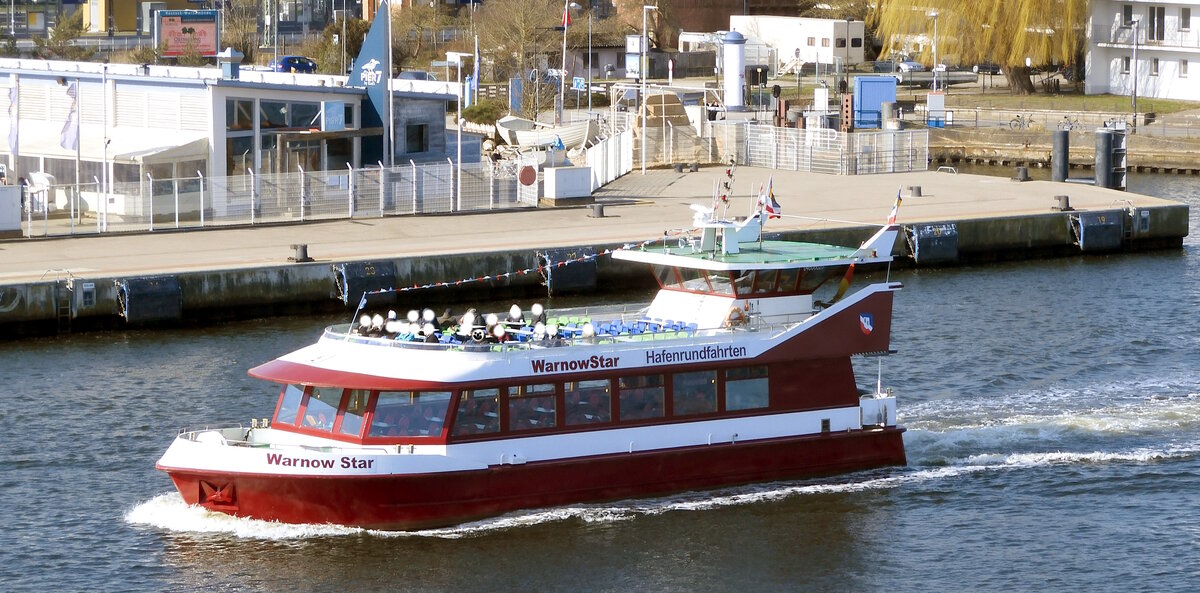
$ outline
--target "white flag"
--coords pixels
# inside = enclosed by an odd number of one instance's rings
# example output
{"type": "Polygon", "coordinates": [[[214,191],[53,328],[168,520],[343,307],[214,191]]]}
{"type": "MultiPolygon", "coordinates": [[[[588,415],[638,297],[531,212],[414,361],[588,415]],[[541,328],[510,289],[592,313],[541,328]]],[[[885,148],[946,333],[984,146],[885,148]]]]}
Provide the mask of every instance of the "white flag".
{"type": "Polygon", "coordinates": [[[15,155],[18,153],[18,132],[19,118],[17,104],[19,88],[14,85],[9,90],[10,103],[9,110],[9,128],[8,141],[10,150],[10,154],[15,155]]]}
{"type": "Polygon", "coordinates": [[[68,86],[67,93],[73,101],[71,110],[60,134],[60,146],[65,149],[70,150],[77,150],[79,143],[79,126],[76,89],[76,83],[73,82],[68,86]]]}

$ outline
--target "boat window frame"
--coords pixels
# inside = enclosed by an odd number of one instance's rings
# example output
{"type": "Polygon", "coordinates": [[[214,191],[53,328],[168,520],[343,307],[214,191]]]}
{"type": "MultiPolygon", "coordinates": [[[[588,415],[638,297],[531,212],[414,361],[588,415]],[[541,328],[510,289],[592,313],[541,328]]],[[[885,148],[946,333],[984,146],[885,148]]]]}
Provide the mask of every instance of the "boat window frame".
{"type": "Polygon", "coordinates": [[[561,407],[564,418],[563,427],[569,429],[574,429],[606,425],[612,422],[613,395],[614,389],[612,378],[587,379],[577,379],[570,381],[564,381],[562,385],[563,403],[561,407]],[[581,393],[580,400],[574,406],[587,407],[583,402],[583,395],[598,392],[600,383],[604,383],[604,396],[607,401],[607,405],[596,408],[604,413],[596,419],[587,419],[585,414],[584,420],[573,423],[571,413],[576,410],[567,410],[571,405],[568,401],[568,393],[581,393]],[[580,386],[585,383],[590,385],[580,386]]]}
{"type": "MultiPolygon", "coordinates": [[[[670,373],[670,394],[668,398],[670,408],[668,416],[672,418],[697,417],[721,414],[722,410],[720,388],[720,373],[718,368],[699,368],[670,373]],[[676,399],[680,396],[676,392],[676,387],[682,377],[689,375],[701,375],[704,374],[711,374],[710,382],[712,393],[711,410],[703,409],[681,413],[676,409],[676,399]]],[[[693,386],[689,384],[682,387],[689,388],[693,386]]],[[[703,385],[702,382],[696,385],[703,385]]]]}
{"type": "MultiPolygon", "coordinates": [[[[535,383],[524,383],[507,385],[503,390],[507,419],[503,427],[505,433],[523,433],[557,431],[564,425],[560,417],[562,410],[562,382],[537,382],[535,383]],[[514,390],[517,395],[515,399],[519,401],[530,400],[535,398],[542,399],[549,397],[554,404],[554,408],[550,410],[548,418],[553,418],[553,424],[546,426],[537,426],[521,428],[515,428],[514,424],[516,415],[512,407],[514,403],[514,390]],[[552,392],[541,391],[529,392],[530,387],[550,387],[552,392]]],[[[539,422],[544,423],[547,416],[543,416],[539,422]]],[[[540,414],[547,414],[547,412],[536,412],[540,414]]]]}
{"type": "Polygon", "coordinates": [[[720,382],[721,390],[720,405],[722,413],[733,415],[747,413],[754,413],[759,411],[772,409],[770,382],[771,378],[770,366],[766,364],[729,367],[722,369],[720,375],[720,382]],[[764,405],[753,407],[746,407],[730,408],[729,403],[730,392],[729,387],[730,383],[738,383],[744,381],[763,381],[765,401],[764,405]],[[762,376],[756,376],[730,379],[730,374],[741,371],[756,372],[761,370],[762,376]]]}
{"type": "MultiPolygon", "coordinates": [[[[344,398],[346,389],[341,387],[327,386],[310,386],[306,387],[303,402],[298,417],[298,422],[295,426],[302,430],[323,436],[335,436],[334,429],[341,404],[341,400],[344,398]],[[329,421],[329,428],[320,428],[315,425],[316,417],[312,420],[314,424],[309,424],[309,406],[313,398],[314,392],[326,389],[338,392],[337,404],[331,407],[333,411],[333,416],[329,421]]],[[[317,396],[317,401],[327,404],[326,399],[317,396]]]]}
{"type": "Polygon", "coordinates": [[[302,405],[306,396],[307,387],[302,384],[289,384],[284,384],[278,397],[275,411],[272,417],[272,424],[282,424],[283,426],[296,427],[302,405]],[[290,422],[281,422],[279,419],[279,413],[283,405],[289,389],[295,389],[298,388],[299,394],[299,399],[296,403],[295,411],[290,422]]]}
{"type": "Polygon", "coordinates": [[[342,398],[332,432],[336,436],[355,438],[361,437],[365,426],[368,426],[366,422],[367,418],[367,413],[371,408],[375,392],[369,389],[362,389],[344,388],[342,398]],[[365,402],[363,405],[361,415],[356,416],[359,420],[359,426],[357,431],[353,433],[348,433],[343,431],[344,422],[349,408],[350,401],[356,392],[365,394],[365,402]]]}
{"type": "Polygon", "coordinates": [[[449,437],[456,440],[478,438],[490,438],[502,433],[507,414],[504,413],[503,403],[505,388],[498,386],[480,386],[478,387],[465,387],[457,391],[458,395],[456,401],[450,429],[448,433],[449,437]],[[486,425],[477,432],[458,432],[459,423],[463,416],[463,405],[470,394],[477,392],[495,390],[495,430],[487,430],[486,425]]]}
{"type": "Polygon", "coordinates": [[[361,438],[363,443],[404,444],[437,443],[445,440],[452,417],[453,410],[460,390],[456,389],[381,389],[372,391],[372,399],[369,405],[370,415],[368,429],[361,438]],[[446,405],[442,413],[440,431],[436,434],[405,434],[387,435],[371,434],[371,429],[375,425],[380,402],[384,399],[384,394],[405,393],[409,394],[409,407],[415,407],[421,403],[418,394],[433,393],[445,393],[449,394],[446,405]]]}
{"type": "MultiPolygon", "coordinates": [[[[658,373],[642,373],[618,376],[615,384],[617,413],[614,417],[616,423],[623,425],[663,422],[669,417],[668,408],[667,373],[662,372],[658,373]],[[652,391],[657,388],[659,400],[658,402],[659,414],[634,418],[625,416],[624,398],[627,391],[631,392],[636,389],[652,391]],[[644,377],[658,377],[658,385],[636,387],[623,385],[626,380],[630,381],[644,377]]],[[[644,397],[641,403],[645,403],[646,399],[644,397]]]]}

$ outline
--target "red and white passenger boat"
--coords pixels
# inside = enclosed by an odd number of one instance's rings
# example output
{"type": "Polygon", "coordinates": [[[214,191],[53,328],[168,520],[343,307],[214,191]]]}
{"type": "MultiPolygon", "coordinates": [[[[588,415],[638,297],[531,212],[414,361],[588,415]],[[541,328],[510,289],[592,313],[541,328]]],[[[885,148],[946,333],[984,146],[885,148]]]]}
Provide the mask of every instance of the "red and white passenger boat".
{"type": "Polygon", "coordinates": [[[650,305],[635,315],[552,316],[544,325],[515,324],[484,339],[471,320],[419,342],[373,332],[361,324],[329,327],[314,344],[250,370],[250,375],[283,385],[272,420],[241,427],[181,432],[156,465],[170,475],[186,503],[233,515],[293,523],[329,523],[385,529],[415,529],[451,525],[520,509],[648,496],[756,482],[803,478],[906,463],[891,390],[859,390],[851,357],[888,354],[893,297],[900,283],[880,282],[846,293],[854,265],[887,263],[899,228],[893,220],[859,248],[762,240],[763,211],[743,220],[721,220],[706,208],[695,206],[694,229],[687,239],[615,250],[613,258],[651,265],[662,287],[650,305]],[[827,304],[813,298],[837,290],[827,304]]]}

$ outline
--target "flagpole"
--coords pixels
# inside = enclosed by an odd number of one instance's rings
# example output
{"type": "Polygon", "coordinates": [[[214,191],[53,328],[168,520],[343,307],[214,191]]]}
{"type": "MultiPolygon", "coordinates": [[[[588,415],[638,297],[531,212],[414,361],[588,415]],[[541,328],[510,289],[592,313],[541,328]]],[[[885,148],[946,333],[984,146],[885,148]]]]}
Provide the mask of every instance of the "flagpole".
{"type": "Polygon", "coordinates": [[[392,40],[392,24],[390,4],[385,1],[383,5],[386,9],[385,13],[387,30],[387,67],[385,71],[387,98],[387,137],[384,160],[390,168],[393,164],[395,140],[394,129],[394,110],[392,89],[393,65],[392,40]]]}
{"type": "Polygon", "coordinates": [[[110,178],[109,174],[108,153],[108,115],[107,111],[108,107],[107,94],[107,65],[102,66],[102,85],[101,89],[102,99],[103,125],[104,134],[102,138],[103,151],[102,182],[103,187],[101,200],[103,206],[100,227],[100,232],[107,232],[107,224],[109,184],[110,178]]]}
{"type": "Polygon", "coordinates": [[[563,35],[561,63],[562,66],[559,73],[560,83],[560,88],[559,105],[555,112],[556,118],[555,124],[562,124],[562,115],[565,108],[565,83],[566,71],[565,66],[566,50],[567,30],[569,23],[569,4],[570,0],[564,0],[564,10],[562,20],[563,35]]]}
{"type": "Polygon", "coordinates": [[[80,193],[80,174],[81,152],[81,135],[82,119],[79,110],[79,96],[81,92],[81,87],[79,78],[75,80],[76,90],[74,100],[74,110],[78,125],[77,130],[75,164],[75,191],[71,203],[71,234],[74,235],[75,219],[77,213],[76,206],[80,193]]]}

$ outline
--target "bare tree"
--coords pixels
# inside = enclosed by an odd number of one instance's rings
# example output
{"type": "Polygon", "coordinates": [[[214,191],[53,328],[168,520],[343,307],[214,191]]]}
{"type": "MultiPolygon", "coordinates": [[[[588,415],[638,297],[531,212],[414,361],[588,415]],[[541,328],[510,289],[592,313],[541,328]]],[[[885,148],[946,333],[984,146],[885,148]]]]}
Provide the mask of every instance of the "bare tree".
{"type": "Polygon", "coordinates": [[[262,14],[261,7],[256,0],[228,0],[222,23],[221,43],[223,47],[217,50],[222,50],[226,47],[231,47],[245,55],[244,59],[246,63],[253,63],[257,58],[259,43],[259,20],[262,14]]]}

